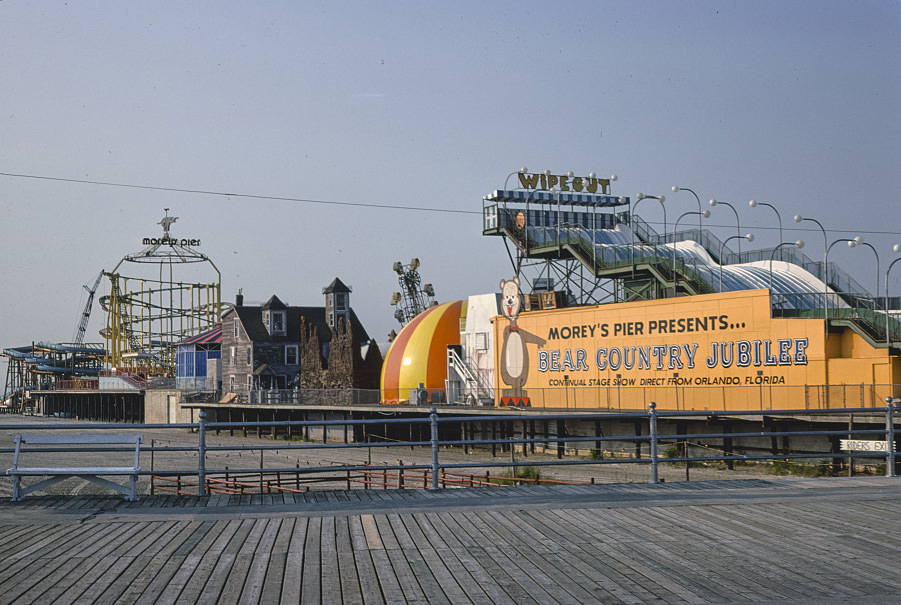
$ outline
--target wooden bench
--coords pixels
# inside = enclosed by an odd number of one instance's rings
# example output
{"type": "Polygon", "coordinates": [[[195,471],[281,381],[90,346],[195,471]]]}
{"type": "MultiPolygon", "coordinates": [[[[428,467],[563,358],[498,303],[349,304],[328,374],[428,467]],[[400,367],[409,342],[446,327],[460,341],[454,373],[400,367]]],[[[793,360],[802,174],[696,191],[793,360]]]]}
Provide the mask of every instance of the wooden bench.
{"type": "Polygon", "coordinates": [[[138,500],[136,489],[136,485],[140,468],[139,463],[140,447],[143,437],[139,434],[16,434],[13,467],[7,470],[6,474],[11,477],[13,490],[12,501],[19,501],[25,495],[72,477],[78,477],[121,493],[130,501],[138,500]],[[127,445],[134,447],[134,465],[122,467],[24,467],[20,465],[20,458],[23,452],[36,453],[50,449],[71,446],[79,446],[88,450],[68,452],[67,457],[74,457],[84,453],[100,452],[107,447],[127,445]],[[21,478],[28,476],[50,476],[49,478],[24,488],[20,483],[21,478]],[[103,476],[129,476],[129,485],[125,486],[100,477],[103,476]],[[34,448],[25,446],[39,446],[34,448]]]}

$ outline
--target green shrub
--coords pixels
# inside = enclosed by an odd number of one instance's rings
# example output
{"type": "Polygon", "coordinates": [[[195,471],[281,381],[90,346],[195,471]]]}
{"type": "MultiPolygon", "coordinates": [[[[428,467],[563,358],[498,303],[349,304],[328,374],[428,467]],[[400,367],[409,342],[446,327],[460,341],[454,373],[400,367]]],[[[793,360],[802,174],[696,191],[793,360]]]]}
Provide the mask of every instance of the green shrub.
{"type": "Polygon", "coordinates": [[[515,477],[514,477],[512,469],[504,472],[497,476],[492,478],[491,482],[497,485],[513,485],[517,483],[514,479],[527,479],[536,484],[540,484],[540,474],[537,468],[533,466],[517,466],[515,477]]]}

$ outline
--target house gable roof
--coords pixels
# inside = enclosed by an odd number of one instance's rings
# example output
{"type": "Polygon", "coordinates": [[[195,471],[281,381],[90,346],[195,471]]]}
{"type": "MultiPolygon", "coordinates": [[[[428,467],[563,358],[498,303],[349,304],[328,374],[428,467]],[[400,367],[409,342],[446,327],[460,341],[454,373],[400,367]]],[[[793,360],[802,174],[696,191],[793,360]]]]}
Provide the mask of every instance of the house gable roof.
{"type": "Polygon", "coordinates": [[[287,306],[274,294],[262,307],[262,309],[271,310],[282,310],[287,309],[287,306]]]}
{"type": "MultiPolygon", "coordinates": [[[[326,311],[324,307],[307,306],[303,307],[283,307],[286,312],[286,334],[274,336],[269,334],[262,320],[263,310],[267,306],[243,306],[230,308],[224,315],[236,314],[249,338],[255,342],[301,342],[301,318],[304,318],[307,325],[316,327],[320,342],[325,343],[331,341],[331,331],[326,320],[326,311]]],[[[366,344],[371,339],[357,317],[353,309],[350,309],[350,322],[360,344],[366,344]]],[[[277,297],[273,296],[268,302],[278,301],[277,297]]]]}
{"type": "Polygon", "coordinates": [[[336,277],[330,285],[323,289],[323,294],[338,293],[350,293],[351,289],[343,283],[340,279],[336,277]]]}

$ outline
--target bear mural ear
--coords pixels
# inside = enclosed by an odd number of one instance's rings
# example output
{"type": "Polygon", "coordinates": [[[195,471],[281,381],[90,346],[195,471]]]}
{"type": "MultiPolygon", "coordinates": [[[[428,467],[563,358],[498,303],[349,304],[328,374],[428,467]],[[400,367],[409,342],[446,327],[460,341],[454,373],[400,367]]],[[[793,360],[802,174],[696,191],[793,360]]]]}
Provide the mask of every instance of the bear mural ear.
{"type": "Polygon", "coordinates": [[[512,281],[516,284],[517,287],[521,286],[520,285],[520,281],[518,277],[519,276],[515,276],[512,281]]]}
{"type": "Polygon", "coordinates": [[[505,280],[501,279],[500,282],[500,290],[503,291],[505,284],[505,280]]]}

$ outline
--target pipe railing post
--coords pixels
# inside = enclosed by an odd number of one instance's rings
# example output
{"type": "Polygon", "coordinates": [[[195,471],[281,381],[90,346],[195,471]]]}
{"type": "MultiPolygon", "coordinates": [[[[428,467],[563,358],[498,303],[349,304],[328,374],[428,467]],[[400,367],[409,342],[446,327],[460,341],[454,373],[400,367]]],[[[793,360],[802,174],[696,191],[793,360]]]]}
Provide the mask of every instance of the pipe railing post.
{"type": "Polygon", "coordinates": [[[895,442],[894,419],[894,407],[892,397],[886,397],[886,403],[886,468],[885,477],[895,477],[895,442]]]}
{"type": "Polygon", "coordinates": [[[658,441],[657,426],[656,403],[652,401],[649,404],[649,423],[650,445],[651,469],[651,483],[655,484],[659,483],[658,468],[658,441]]]}
{"type": "Polygon", "coordinates": [[[207,495],[205,482],[206,480],[205,457],[206,453],[206,443],[205,439],[206,433],[206,412],[202,409],[199,413],[198,426],[198,496],[202,497],[207,495]]]}
{"type": "Polygon", "coordinates": [[[439,451],[438,438],[438,422],[437,409],[431,406],[430,411],[431,441],[432,455],[432,481],[431,490],[439,490],[439,462],[438,455],[439,451]]]}

